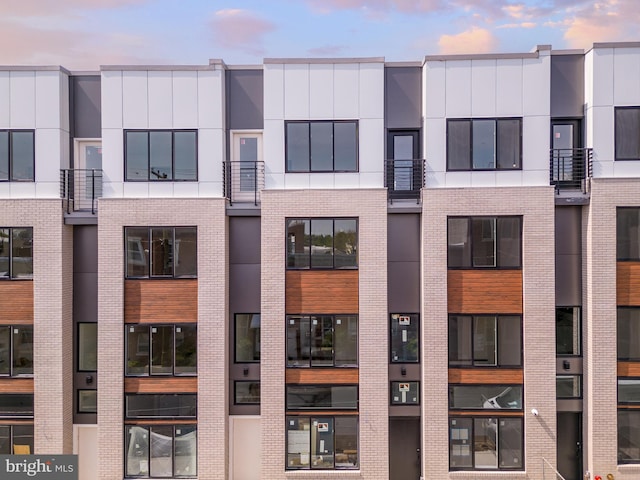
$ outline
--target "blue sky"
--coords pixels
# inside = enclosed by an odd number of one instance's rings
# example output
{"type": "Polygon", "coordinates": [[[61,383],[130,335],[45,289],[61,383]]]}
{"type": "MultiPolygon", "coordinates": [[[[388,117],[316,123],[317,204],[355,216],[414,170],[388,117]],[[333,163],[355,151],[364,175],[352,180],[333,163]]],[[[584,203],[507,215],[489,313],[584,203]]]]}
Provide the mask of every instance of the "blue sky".
{"type": "Polygon", "coordinates": [[[443,54],[530,51],[536,44],[552,44],[554,49],[587,48],[595,41],[640,41],[640,0],[259,0],[0,0],[0,63],[9,65],[58,64],[74,70],[96,69],[103,64],[206,64],[210,58],[223,58],[227,64],[259,64],[264,57],[338,57],[383,56],[389,61],[420,60],[424,55],[443,54]]]}

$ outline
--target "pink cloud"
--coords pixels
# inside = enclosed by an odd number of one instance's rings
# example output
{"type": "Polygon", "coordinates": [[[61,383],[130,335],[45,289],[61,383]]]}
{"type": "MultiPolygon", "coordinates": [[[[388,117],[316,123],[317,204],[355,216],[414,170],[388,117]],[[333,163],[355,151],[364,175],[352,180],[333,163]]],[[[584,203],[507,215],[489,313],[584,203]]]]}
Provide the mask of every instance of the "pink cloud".
{"type": "Polygon", "coordinates": [[[572,48],[589,48],[594,42],[613,41],[623,41],[638,40],[638,26],[640,22],[640,3],[636,0],[596,0],[590,6],[573,11],[573,16],[569,16],[562,24],[561,28],[565,28],[564,38],[572,48]]]}
{"type": "Polygon", "coordinates": [[[484,29],[477,27],[473,27],[470,29],[454,35],[442,35],[438,41],[438,45],[442,54],[458,54],[481,53],[488,53],[496,50],[498,44],[497,40],[489,30],[484,29]]]}
{"type": "Polygon", "coordinates": [[[116,8],[131,5],[146,3],[149,0],[48,0],[3,0],[0,3],[0,16],[7,17],[36,16],[45,16],[51,14],[58,14],[69,11],[76,10],[88,10],[108,8],[116,8]]]}
{"type": "Polygon", "coordinates": [[[220,46],[232,49],[236,49],[255,54],[261,54],[265,51],[259,46],[263,44],[263,37],[268,33],[275,30],[276,26],[272,23],[259,17],[251,12],[239,9],[226,9],[216,11],[210,23],[215,40],[220,46]]]}
{"type": "Polygon", "coordinates": [[[395,10],[405,13],[418,12],[431,12],[444,9],[447,3],[445,0],[308,0],[308,3],[317,11],[325,13],[335,10],[362,10],[368,12],[385,12],[395,10]]]}

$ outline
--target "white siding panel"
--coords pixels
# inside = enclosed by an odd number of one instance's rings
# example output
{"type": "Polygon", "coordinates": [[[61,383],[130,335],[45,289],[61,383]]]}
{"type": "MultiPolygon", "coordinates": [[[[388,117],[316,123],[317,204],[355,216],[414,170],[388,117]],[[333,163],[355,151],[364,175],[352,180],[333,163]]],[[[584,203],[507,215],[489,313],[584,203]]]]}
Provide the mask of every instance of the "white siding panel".
{"type": "Polygon", "coordinates": [[[284,187],[287,189],[306,189],[310,188],[310,182],[309,173],[288,173],[284,175],[284,187]]]}
{"type": "Polygon", "coordinates": [[[436,119],[425,119],[425,140],[423,149],[428,171],[443,172],[446,170],[446,120],[442,118],[436,119]]]}
{"type": "Polygon", "coordinates": [[[59,86],[60,92],[61,116],[61,123],[60,128],[68,132],[70,131],[70,113],[69,108],[65,107],[69,105],[69,76],[61,73],[59,86]]]}
{"type": "Polygon", "coordinates": [[[263,72],[264,77],[264,120],[280,119],[284,119],[284,66],[281,64],[265,64],[263,72]]]}
{"type": "Polygon", "coordinates": [[[198,123],[201,128],[224,128],[224,119],[222,77],[222,71],[198,71],[198,112],[199,118],[198,123]]]}
{"type": "Polygon", "coordinates": [[[478,172],[473,172],[471,176],[471,183],[472,187],[496,187],[496,172],[492,171],[480,171],[478,172]]]}
{"type": "Polygon", "coordinates": [[[198,79],[196,71],[173,71],[173,127],[177,129],[183,129],[196,128],[198,124],[198,79]]]}
{"type": "Polygon", "coordinates": [[[425,184],[427,188],[441,188],[446,186],[446,172],[435,172],[427,170],[425,177],[425,184]]]}
{"type": "Polygon", "coordinates": [[[334,111],[333,107],[334,101],[334,96],[333,65],[329,64],[310,64],[309,69],[310,101],[309,107],[310,109],[309,114],[311,119],[334,119],[334,111]]]}
{"type": "Polygon", "coordinates": [[[103,71],[101,81],[101,94],[102,126],[103,129],[114,128],[122,128],[122,72],[118,71],[103,71]]]}
{"type": "Polygon", "coordinates": [[[148,187],[148,194],[150,198],[169,198],[173,197],[174,186],[174,182],[149,182],[148,187]]]}
{"type": "Polygon", "coordinates": [[[593,103],[593,49],[591,51],[585,54],[584,64],[585,88],[584,95],[585,93],[585,101],[586,109],[590,108],[593,103]]]}
{"type": "Polygon", "coordinates": [[[284,67],[284,118],[288,120],[292,120],[309,119],[309,64],[286,64],[284,67]]]}
{"type": "Polygon", "coordinates": [[[20,72],[10,72],[10,114],[11,128],[25,128],[30,129],[35,127],[35,72],[22,71],[20,72]]]}
{"type": "Polygon", "coordinates": [[[199,196],[199,184],[195,182],[174,182],[173,187],[173,196],[183,198],[195,198],[199,196]]]}
{"type": "Polygon", "coordinates": [[[309,175],[309,187],[313,189],[331,189],[335,188],[335,177],[342,174],[326,173],[314,173],[309,175]]]}
{"type": "Polygon", "coordinates": [[[594,127],[593,132],[593,149],[595,158],[599,161],[614,161],[614,145],[615,141],[614,130],[614,109],[611,107],[594,107],[592,110],[592,119],[594,127]]]}
{"type": "Polygon", "coordinates": [[[198,133],[198,177],[199,181],[206,182],[221,181],[221,174],[223,166],[222,145],[222,134],[220,130],[212,129],[200,129],[198,133]]]}
{"type": "Polygon", "coordinates": [[[496,172],[496,186],[521,186],[523,179],[523,171],[518,170],[514,171],[502,171],[496,172]]]}
{"type": "Polygon", "coordinates": [[[384,168],[384,120],[380,119],[364,119],[359,121],[359,172],[382,172],[384,168]]]}
{"type": "Polygon", "coordinates": [[[356,64],[336,64],[334,67],[333,89],[334,93],[333,105],[334,115],[334,119],[357,119],[359,116],[359,66],[356,64]]]}
{"type": "Polygon", "coordinates": [[[334,187],[339,189],[342,188],[359,188],[360,182],[358,173],[341,173],[335,174],[334,181],[334,187]]]}
{"type": "Polygon", "coordinates": [[[613,75],[614,65],[614,56],[613,49],[607,48],[599,48],[593,50],[593,106],[602,106],[613,105],[614,73],[613,75]]]}
{"type": "Polygon", "coordinates": [[[123,196],[126,198],[148,198],[149,194],[149,182],[125,182],[123,185],[123,196]]]}
{"type": "Polygon", "coordinates": [[[530,115],[550,115],[550,85],[551,81],[550,74],[550,56],[546,56],[536,59],[523,59],[523,113],[525,116],[530,115]]]}
{"type": "Polygon", "coordinates": [[[10,119],[11,98],[10,79],[10,72],[6,71],[2,71],[0,74],[0,129],[10,128],[11,124],[10,119]]]}
{"type": "Polygon", "coordinates": [[[445,175],[445,184],[447,188],[464,187],[471,187],[471,172],[447,172],[445,175]]]}
{"type": "MultiPolygon", "coordinates": [[[[471,61],[466,60],[462,61],[446,61],[446,117],[452,118],[459,117],[469,117],[471,114],[471,61]]],[[[428,83],[427,89],[431,88],[428,83]]]]}
{"type": "Polygon", "coordinates": [[[522,174],[523,178],[522,185],[525,186],[546,186],[550,184],[549,177],[549,168],[542,170],[534,170],[524,171],[522,174]]]}
{"type": "Polygon", "coordinates": [[[38,129],[35,138],[35,154],[36,152],[35,179],[36,182],[59,182],[60,177],[61,159],[62,148],[61,145],[61,134],[59,129],[38,129]]]}
{"type": "Polygon", "coordinates": [[[198,196],[202,198],[218,198],[222,197],[222,187],[221,183],[217,182],[200,182],[196,184],[188,184],[190,185],[197,186],[198,190],[198,196]]]}
{"type": "Polygon", "coordinates": [[[31,182],[11,182],[10,185],[11,192],[10,194],[11,198],[35,198],[36,192],[35,183],[31,182]]]}
{"type": "Polygon", "coordinates": [[[59,180],[54,182],[35,182],[35,196],[38,198],[43,198],[54,199],[60,197],[60,184],[59,180]]]}
{"type": "Polygon", "coordinates": [[[472,106],[471,115],[475,117],[477,116],[492,117],[496,115],[496,60],[472,60],[471,76],[472,88],[471,98],[472,106]]]}
{"type": "Polygon", "coordinates": [[[614,178],[614,161],[610,160],[598,161],[594,157],[593,168],[593,178],[614,178]]]}
{"type": "Polygon", "coordinates": [[[121,129],[106,129],[102,128],[102,158],[103,180],[111,182],[122,182],[124,178],[124,166],[123,133],[121,129]]]}
{"type": "Polygon", "coordinates": [[[446,62],[442,61],[430,61],[425,64],[423,71],[423,75],[425,75],[425,79],[423,83],[423,106],[426,118],[440,118],[446,116],[446,107],[445,103],[446,97],[446,62]]]}
{"type": "Polygon", "coordinates": [[[640,105],[640,48],[620,48],[614,50],[614,103],[616,106],[629,105],[640,105]]]}
{"type": "Polygon", "coordinates": [[[384,188],[384,183],[383,172],[377,173],[360,173],[360,188],[384,188]]]}
{"type": "Polygon", "coordinates": [[[523,113],[523,103],[522,98],[523,94],[522,63],[522,59],[505,59],[497,61],[497,116],[521,116],[523,113]]]}
{"type": "Polygon", "coordinates": [[[149,128],[154,129],[170,129],[173,125],[173,90],[172,73],[168,71],[148,71],[148,89],[149,109],[148,114],[149,128]]]}
{"type": "Polygon", "coordinates": [[[11,182],[0,182],[0,199],[7,199],[11,197],[11,182]]]}
{"type": "Polygon", "coordinates": [[[149,127],[148,116],[148,95],[147,72],[129,71],[123,73],[123,127],[127,129],[145,129],[149,127]]]}
{"type": "Polygon", "coordinates": [[[285,179],[284,181],[285,173],[265,173],[265,189],[285,189],[285,179]]]}
{"type": "Polygon", "coordinates": [[[266,171],[270,173],[283,173],[285,170],[285,147],[284,122],[281,120],[269,120],[265,119],[264,124],[263,147],[263,152],[266,171]]]}
{"type": "Polygon", "coordinates": [[[637,178],[640,177],[640,161],[618,161],[613,163],[615,177],[633,177],[637,178]]]}
{"type": "Polygon", "coordinates": [[[522,151],[523,152],[522,165],[523,170],[527,171],[532,170],[548,170],[549,166],[549,151],[550,147],[549,118],[544,116],[537,117],[523,117],[523,124],[522,151]]]}
{"type": "Polygon", "coordinates": [[[359,79],[359,114],[360,118],[384,118],[384,63],[362,63],[359,68],[360,72],[359,79]]]}
{"type": "Polygon", "coordinates": [[[62,110],[68,110],[68,104],[61,104],[60,91],[61,73],[56,71],[37,71],[35,78],[35,96],[36,120],[35,124],[36,128],[61,128],[61,120],[62,110]]]}
{"type": "Polygon", "coordinates": [[[123,190],[124,184],[121,182],[110,182],[103,180],[103,192],[102,198],[123,198],[123,190]]]}

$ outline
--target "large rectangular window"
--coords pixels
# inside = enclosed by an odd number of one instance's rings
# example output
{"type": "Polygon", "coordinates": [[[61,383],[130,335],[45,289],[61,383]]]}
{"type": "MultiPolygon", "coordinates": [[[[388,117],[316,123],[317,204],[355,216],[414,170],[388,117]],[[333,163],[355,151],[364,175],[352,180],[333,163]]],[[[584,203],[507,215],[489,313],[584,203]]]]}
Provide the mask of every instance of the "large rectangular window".
{"type": "Polygon", "coordinates": [[[415,363],[419,362],[419,314],[391,314],[390,327],[390,331],[391,363],[415,363]]]}
{"type": "Polygon", "coordinates": [[[125,476],[141,478],[189,478],[197,476],[197,430],[196,425],[128,425],[125,430],[125,450],[126,454],[125,471],[125,476]]]}
{"type": "Polygon", "coordinates": [[[289,315],[286,320],[287,356],[287,367],[354,367],[358,365],[358,317],[354,315],[289,315]]]}
{"type": "Polygon", "coordinates": [[[617,107],[615,110],[615,160],[640,160],[640,107],[617,107]]]}
{"type": "Polygon", "coordinates": [[[449,384],[449,409],[473,410],[492,409],[522,410],[523,398],[523,389],[521,385],[453,385],[449,384]]]}
{"type": "Polygon", "coordinates": [[[311,219],[287,219],[287,269],[330,269],[357,268],[358,225],[356,218],[315,218],[311,219]]]}
{"type": "Polygon", "coordinates": [[[25,454],[29,455],[34,453],[34,425],[21,424],[19,425],[0,425],[0,454],[4,455],[19,454],[25,454]]]}
{"type": "Polygon", "coordinates": [[[167,376],[192,375],[197,374],[197,326],[193,324],[165,325],[130,324],[125,326],[126,344],[126,368],[125,375],[130,376],[146,376],[163,375],[167,376]]]}
{"type": "Polygon", "coordinates": [[[568,355],[577,356],[581,355],[581,311],[580,307],[556,307],[556,355],[568,355]]]}
{"type": "Polygon", "coordinates": [[[319,416],[315,417],[295,416],[287,416],[287,447],[286,466],[287,470],[308,469],[357,469],[359,465],[358,452],[358,416],[319,416]]]}
{"type": "Polygon", "coordinates": [[[0,130],[0,181],[34,181],[35,175],[35,151],[34,130],[0,130]]]}
{"type": "Polygon", "coordinates": [[[449,456],[450,470],[524,470],[523,459],[523,419],[514,417],[449,417],[449,439],[450,447],[449,456]]]}
{"type": "Polygon", "coordinates": [[[480,367],[520,367],[522,363],[522,318],[518,316],[503,316],[479,315],[475,316],[461,315],[449,315],[449,366],[480,367]]]}
{"type": "Polygon", "coordinates": [[[28,227],[22,228],[0,228],[0,279],[32,279],[33,275],[33,229],[28,227]]]}
{"type": "Polygon", "coordinates": [[[196,418],[197,412],[197,394],[127,394],[125,404],[125,417],[128,418],[196,418]]]}
{"type": "Polygon", "coordinates": [[[285,125],[286,131],[286,172],[358,172],[358,121],[287,121],[285,125]]]}
{"type": "Polygon", "coordinates": [[[197,227],[125,227],[126,273],[126,278],[195,278],[197,274],[197,227]]]}
{"type": "Polygon", "coordinates": [[[505,217],[448,217],[448,268],[520,268],[522,263],[522,238],[521,217],[503,216],[505,217]]]}
{"type": "Polygon", "coordinates": [[[0,326],[0,376],[12,376],[33,375],[33,327],[29,325],[3,326],[0,326]]]}
{"type": "Polygon", "coordinates": [[[197,132],[193,130],[174,130],[132,131],[125,131],[125,147],[126,181],[195,181],[198,177],[197,142],[197,132]]]}
{"type": "Polygon", "coordinates": [[[640,361],[640,307],[617,307],[617,356],[618,360],[625,360],[640,361]]]}
{"type": "Polygon", "coordinates": [[[9,417],[16,417],[33,418],[34,412],[34,394],[0,394],[0,418],[9,417]]]}
{"type": "Polygon", "coordinates": [[[447,119],[447,167],[448,171],[483,170],[516,170],[521,169],[522,148],[522,118],[500,118],[498,119],[447,119]]]}
{"type": "Polygon", "coordinates": [[[235,363],[258,363],[260,360],[260,314],[235,314],[235,363]]]}
{"type": "Polygon", "coordinates": [[[640,378],[622,378],[618,377],[618,404],[631,404],[640,405],[640,378]]]}
{"type": "Polygon", "coordinates": [[[627,260],[634,261],[640,261],[640,207],[625,207],[617,209],[617,232],[616,236],[617,246],[617,261],[623,261],[627,260]]]}
{"type": "Polygon", "coordinates": [[[622,464],[631,463],[640,463],[640,410],[622,409],[618,409],[617,422],[618,420],[618,463],[622,464]]]}
{"type": "Polygon", "coordinates": [[[358,410],[358,385],[287,385],[286,390],[286,408],[289,410],[358,410]]]}

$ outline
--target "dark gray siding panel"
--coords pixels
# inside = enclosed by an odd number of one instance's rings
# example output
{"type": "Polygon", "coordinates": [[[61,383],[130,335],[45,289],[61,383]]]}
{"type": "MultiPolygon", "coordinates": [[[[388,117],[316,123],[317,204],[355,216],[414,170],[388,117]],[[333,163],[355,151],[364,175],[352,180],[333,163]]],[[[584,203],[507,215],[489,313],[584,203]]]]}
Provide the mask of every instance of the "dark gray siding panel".
{"type": "Polygon", "coordinates": [[[582,211],[581,207],[557,207],[555,213],[555,250],[556,306],[579,306],[583,303],[581,299],[582,281],[581,246],[582,241],[581,228],[581,217],[582,211]]]}
{"type": "Polygon", "coordinates": [[[228,129],[263,129],[263,97],[264,93],[263,82],[263,70],[228,70],[226,78],[228,123],[228,129]]]}
{"type": "Polygon", "coordinates": [[[389,262],[388,267],[388,308],[390,313],[415,313],[420,312],[420,262],[389,262]]]}
{"type": "Polygon", "coordinates": [[[388,219],[388,261],[392,262],[403,261],[401,262],[414,261],[420,261],[420,214],[389,214],[388,219]]]}
{"type": "Polygon", "coordinates": [[[97,226],[90,225],[82,226],[74,226],[73,272],[97,273],[98,269],[98,245],[97,226]]]}
{"type": "Polygon", "coordinates": [[[582,117],[584,114],[583,103],[584,105],[584,57],[581,53],[574,55],[551,55],[551,116],[556,118],[561,117],[582,117]]]}
{"type": "MultiPolygon", "coordinates": [[[[260,254],[261,230],[260,217],[229,217],[229,264],[260,264],[261,260],[260,254]]],[[[283,251],[283,263],[284,261],[284,249],[283,251]]]]}
{"type": "Polygon", "coordinates": [[[71,76],[71,101],[72,107],[71,116],[72,136],[76,138],[101,138],[101,76],[87,75],[85,76],[71,76]]]}
{"type": "Polygon", "coordinates": [[[234,313],[259,313],[261,308],[260,303],[260,287],[261,283],[260,264],[233,264],[229,266],[229,307],[232,319],[234,313]]]}
{"type": "Polygon", "coordinates": [[[98,276],[98,245],[97,226],[90,225],[88,226],[74,226],[73,273],[73,316],[75,322],[97,322],[98,276]]]}
{"type": "Polygon", "coordinates": [[[421,127],[421,106],[422,76],[420,67],[387,67],[385,70],[385,126],[388,128],[407,128],[416,129],[421,127]]]}

